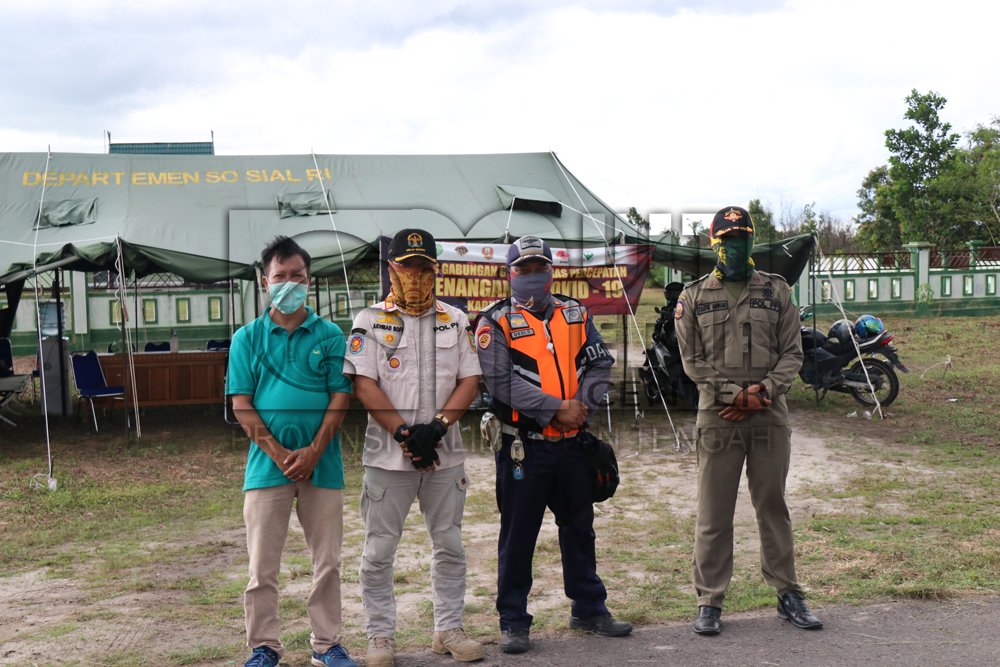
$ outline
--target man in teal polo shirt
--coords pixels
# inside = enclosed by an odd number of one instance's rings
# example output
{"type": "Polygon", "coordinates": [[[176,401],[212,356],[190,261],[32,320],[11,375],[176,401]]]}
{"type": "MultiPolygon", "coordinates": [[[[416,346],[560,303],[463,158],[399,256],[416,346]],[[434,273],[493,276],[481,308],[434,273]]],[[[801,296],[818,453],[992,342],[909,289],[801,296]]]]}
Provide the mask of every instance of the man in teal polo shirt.
{"type": "Polygon", "coordinates": [[[226,392],[233,396],[234,413],[251,441],[245,475],[244,515],[249,556],[249,577],[244,603],[248,646],[254,651],[244,667],[276,667],[283,651],[278,614],[278,573],[293,503],[311,553],[314,577],[307,607],[311,626],[312,664],[318,667],[345,667],[356,664],[341,645],[340,551],[342,546],[344,473],[338,434],[353,387],[343,373],[345,338],[339,326],[318,317],[305,303],[309,285],[310,256],[292,239],[278,236],[262,252],[263,285],[271,296],[271,305],[264,314],[235,333],[230,347],[226,392]]]}

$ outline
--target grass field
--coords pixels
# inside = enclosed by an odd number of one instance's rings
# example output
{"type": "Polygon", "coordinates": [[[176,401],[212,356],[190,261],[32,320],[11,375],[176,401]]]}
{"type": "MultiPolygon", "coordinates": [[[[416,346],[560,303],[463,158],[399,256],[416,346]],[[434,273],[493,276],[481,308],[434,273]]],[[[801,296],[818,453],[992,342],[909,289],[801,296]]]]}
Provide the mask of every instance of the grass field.
{"type": "MultiPolygon", "coordinates": [[[[246,444],[243,433],[224,424],[217,409],[163,409],[146,411],[141,441],[126,431],[121,410],[103,419],[106,430],[96,437],[83,414],[50,426],[57,491],[44,489],[48,467],[45,426],[30,405],[18,414],[19,428],[0,428],[0,664],[48,664],[52,651],[69,652],[64,664],[133,665],[155,654],[160,664],[241,664],[245,656],[241,600],[246,564],[240,493],[246,444]]],[[[1000,398],[1000,359],[995,351],[1000,318],[889,319],[904,362],[912,369],[884,420],[847,416],[860,408],[845,395],[830,396],[817,407],[812,393],[797,384],[790,401],[800,432],[820,442],[821,454],[801,464],[821,467],[793,490],[799,573],[816,605],[905,597],[940,598],[996,591],[1000,586],[1000,398]]],[[[672,452],[667,421],[652,407],[640,422],[629,407],[612,416],[625,481],[616,497],[597,507],[599,562],[615,614],[640,624],[689,618],[694,605],[690,585],[692,455],[672,452]]],[[[497,516],[488,457],[474,456],[464,527],[469,554],[467,626],[473,634],[493,640],[497,631],[493,605],[497,516]]],[[[430,638],[429,546],[414,508],[394,575],[400,607],[399,650],[426,648],[430,638]]],[[[345,426],[347,476],[344,560],[345,642],[354,653],[363,652],[364,635],[356,581],[362,535],[357,510],[363,413],[354,410],[345,426]]],[[[288,665],[308,664],[308,624],[304,605],[311,571],[301,531],[291,531],[282,573],[282,614],[288,665]]],[[[564,633],[569,607],[562,596],[554,529],[548,523],[538,549],[532,606],[538,634],[564,633]]],[[[735,575],[726,608],[734,611],[770,607],[774,597],[760,578],[751,520],[742,523],[735,575]]],[[[690,424],[691,414],[674,414],[680,428],[690,424]]],[[[479,415],[468,415],[463,425],[472,428],[479,415]]]]}

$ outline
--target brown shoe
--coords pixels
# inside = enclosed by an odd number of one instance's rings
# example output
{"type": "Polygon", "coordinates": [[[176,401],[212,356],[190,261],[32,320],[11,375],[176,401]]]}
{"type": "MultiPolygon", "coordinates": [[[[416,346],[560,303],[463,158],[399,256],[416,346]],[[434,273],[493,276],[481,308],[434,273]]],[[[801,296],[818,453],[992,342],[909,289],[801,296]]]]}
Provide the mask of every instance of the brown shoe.
{"type": "Polygon", "coordinates": [[[395,663],[394,657],[395,649],[395,643],[393,639],[382,636],[369,638],[369,647],[367,651],[365,663],[366,667],[394,667],[395,663]]]}
{"type": "Polygon", "coordinates": [[[471,662],[481,660],[485,657],[485,649],[481,643],[468,637],[462,627],[442,631],[435,631],[431,648],[435,653],[444,654],[450,653],[455,660],[461,662],[471,662]]]}

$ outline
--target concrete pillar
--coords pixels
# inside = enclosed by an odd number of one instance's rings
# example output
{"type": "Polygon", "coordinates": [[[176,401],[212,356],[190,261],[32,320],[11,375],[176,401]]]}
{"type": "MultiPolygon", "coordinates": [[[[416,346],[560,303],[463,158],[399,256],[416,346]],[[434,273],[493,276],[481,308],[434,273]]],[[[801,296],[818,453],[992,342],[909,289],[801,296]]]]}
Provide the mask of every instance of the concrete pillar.
{"type": "Polygon", "coordinates": [[[929,272],[930,264],[930,252],[937,245],[929,242],[918,241],[904,244],[903,247],[910,251],[911,259],[911,267],[915,280],[914,291],[915,299],[914,304],[918,315],[926,315],[930,309],[930,304],[916,297],[921,293],[921,286],[930,284],[929,272]]]}
{"type": "Polygon", "coordinates": [[[937,245],[929,242],[918,241],[904,244],[903,247],[909,251],[911,255],[911,269],[913,272],[917,283],[915,287],[919,289],[920,285],[929,284],[930,252],[937,245]]]}
{"type": "Polygon", "coordinates": [[[987,245],[985,241],[977,240],[967,241],[967,246],[969,250],[969,267],[974,269],[977,265],[977,255],[979,249],[987,245]]]}

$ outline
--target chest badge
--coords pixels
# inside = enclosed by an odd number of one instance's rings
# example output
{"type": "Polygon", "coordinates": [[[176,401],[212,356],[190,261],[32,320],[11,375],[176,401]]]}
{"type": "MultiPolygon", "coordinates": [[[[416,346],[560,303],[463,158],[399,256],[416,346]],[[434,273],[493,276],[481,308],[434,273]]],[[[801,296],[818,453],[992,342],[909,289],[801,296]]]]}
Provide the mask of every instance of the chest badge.
{"type": "Polygon", "coordinates": [[[514,329],[527,328],[529,325],[526,319],[522,314],[518,313],[511,313],[508,317],[511,328],[514,329]]]}

